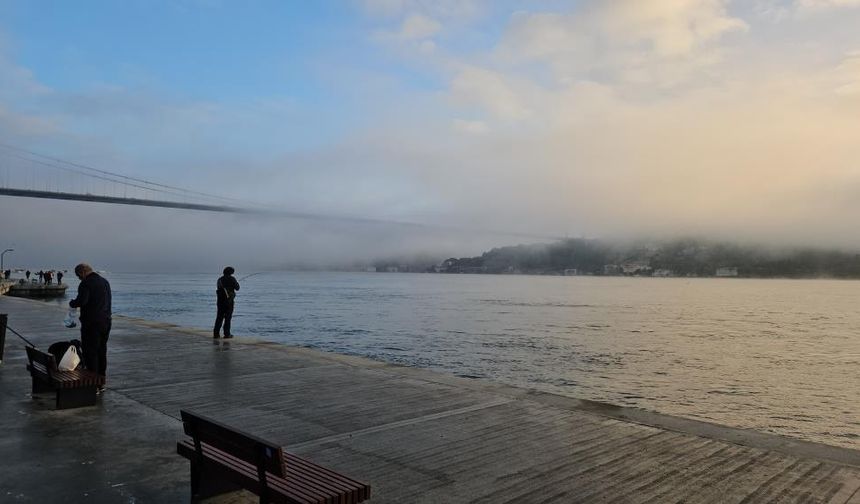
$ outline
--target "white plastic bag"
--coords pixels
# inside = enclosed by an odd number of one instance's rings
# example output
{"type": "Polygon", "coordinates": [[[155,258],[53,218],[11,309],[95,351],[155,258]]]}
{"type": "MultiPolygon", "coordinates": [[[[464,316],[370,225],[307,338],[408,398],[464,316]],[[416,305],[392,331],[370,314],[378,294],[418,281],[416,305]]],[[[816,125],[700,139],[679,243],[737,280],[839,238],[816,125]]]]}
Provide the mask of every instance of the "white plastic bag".
{"type": "Polygon", "coordinates": [[[76,369],[80,363],[81,360],[77,353],[75,345],[70,345],[57,366],[59,371],[72,371],[76,369]]]}
{"type": "Polygon", "coordinates": [[[63,322],[64,322],[65,327],[70,328],[74,328],[77,324],[75,320],[76,311],[74,309],[70,309],[66,317],[63,322]]]}

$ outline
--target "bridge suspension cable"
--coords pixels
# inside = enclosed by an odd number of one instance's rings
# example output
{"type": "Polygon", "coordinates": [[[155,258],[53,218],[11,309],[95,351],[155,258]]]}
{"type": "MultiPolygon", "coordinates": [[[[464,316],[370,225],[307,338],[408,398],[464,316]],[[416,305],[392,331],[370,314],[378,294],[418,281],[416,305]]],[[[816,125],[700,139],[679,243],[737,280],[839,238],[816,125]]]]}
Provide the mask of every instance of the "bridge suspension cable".
{"type": "Polygon", "coordinates": [[[394,220],[320,214],[287,210],[279,207],[168,185],[68,161],[11,145],[0,143],[0,196],[9,196],[104,203],[244,214],[249,214],[309,220],[397,226],[431,230],[442,230],[475,234],[525,237],[542,240],[554,240],[560,237],[512,231],[459,228],[455,226],[442,226],[394,220]],[[70,179],[38,180],[36,166],[49,168],[55,172],[69,175],[70,179]],[[90,185],[95,180],[103,183],[102,192],[90,185]],[[154,196],[179,198],[183,200],[154,198],[154,196]],[[16,160],[17,164],[9,161],[16,160]]]}
{"type": "Polygon", "coordinates": [[[154,191],[169,194],[192,195],[215,199],[221,201],[231,201],[235,203],[257,205],[254,203],[235,198],[192,190],[184,188],[155,182],[105,170],[78,163],[68,161],[11,145],[0,143],[0,148],[6,149],[48,160],[57,164],[52,164],[30,159],[26,159],[32,161],[59,169],[71,171],[84,175],[154,191]],[[69,167],[79,168],[79,170],[75,170],[69,167]]]}

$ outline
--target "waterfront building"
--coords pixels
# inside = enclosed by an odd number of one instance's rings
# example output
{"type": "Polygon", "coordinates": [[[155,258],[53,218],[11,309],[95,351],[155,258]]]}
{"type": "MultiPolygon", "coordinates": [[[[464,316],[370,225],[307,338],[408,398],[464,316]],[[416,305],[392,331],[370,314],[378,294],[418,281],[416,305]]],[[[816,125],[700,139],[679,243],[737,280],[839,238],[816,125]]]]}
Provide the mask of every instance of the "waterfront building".
{"type": "Polygon", "coordinates": [[[718,277],[738,277],[738,271],[737,267],[721,267],[716,269],[715,275],[718,277]]]}

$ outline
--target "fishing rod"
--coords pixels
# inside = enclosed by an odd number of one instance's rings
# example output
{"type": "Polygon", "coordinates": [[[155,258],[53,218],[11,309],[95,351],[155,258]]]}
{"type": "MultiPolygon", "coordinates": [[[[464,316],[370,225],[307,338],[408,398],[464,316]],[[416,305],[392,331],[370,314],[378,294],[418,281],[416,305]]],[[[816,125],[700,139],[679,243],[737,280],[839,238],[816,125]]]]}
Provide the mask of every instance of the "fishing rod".
{"type": "Polygon", "coordinates": [[[237,280],[237,281],[241,281],[251,277],[265,273],[266,272],[256,272],[242,277],[238,279],[237,280]]]}
{"type": "Polygon", "coordinates": [[[32,348],[36,348],[36,346],[16,331],[7,325],[6,328],[7,329],[20,338],[32,348]]]}

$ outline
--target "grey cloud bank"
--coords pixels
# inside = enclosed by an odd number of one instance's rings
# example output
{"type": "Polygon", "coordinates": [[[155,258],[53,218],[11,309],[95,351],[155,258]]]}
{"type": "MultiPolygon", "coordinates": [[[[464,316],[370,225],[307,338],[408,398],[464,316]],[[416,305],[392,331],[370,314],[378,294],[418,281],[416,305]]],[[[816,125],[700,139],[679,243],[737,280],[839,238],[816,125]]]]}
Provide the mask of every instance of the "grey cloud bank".
{"type": "Polygon", "coordinates": [[[479,252],[494,241],[485,235],[384,224],[361,224],[345,221],[317,221],[221,214],[183,210],[13,198],[0,198],[3,227],[0,237],[4,248],[14,248],[16,252],[7,254],[6,265],[13,268],[69,268],[78,262],[86,261],[101,269],[116,271],[166,271],[217,272],[226,264],[234,264],[244,270],[341,267],[368,264],[381,255],[398,256],[414,256],[429,251],[443,256],[464,250],[479,252]]]}

